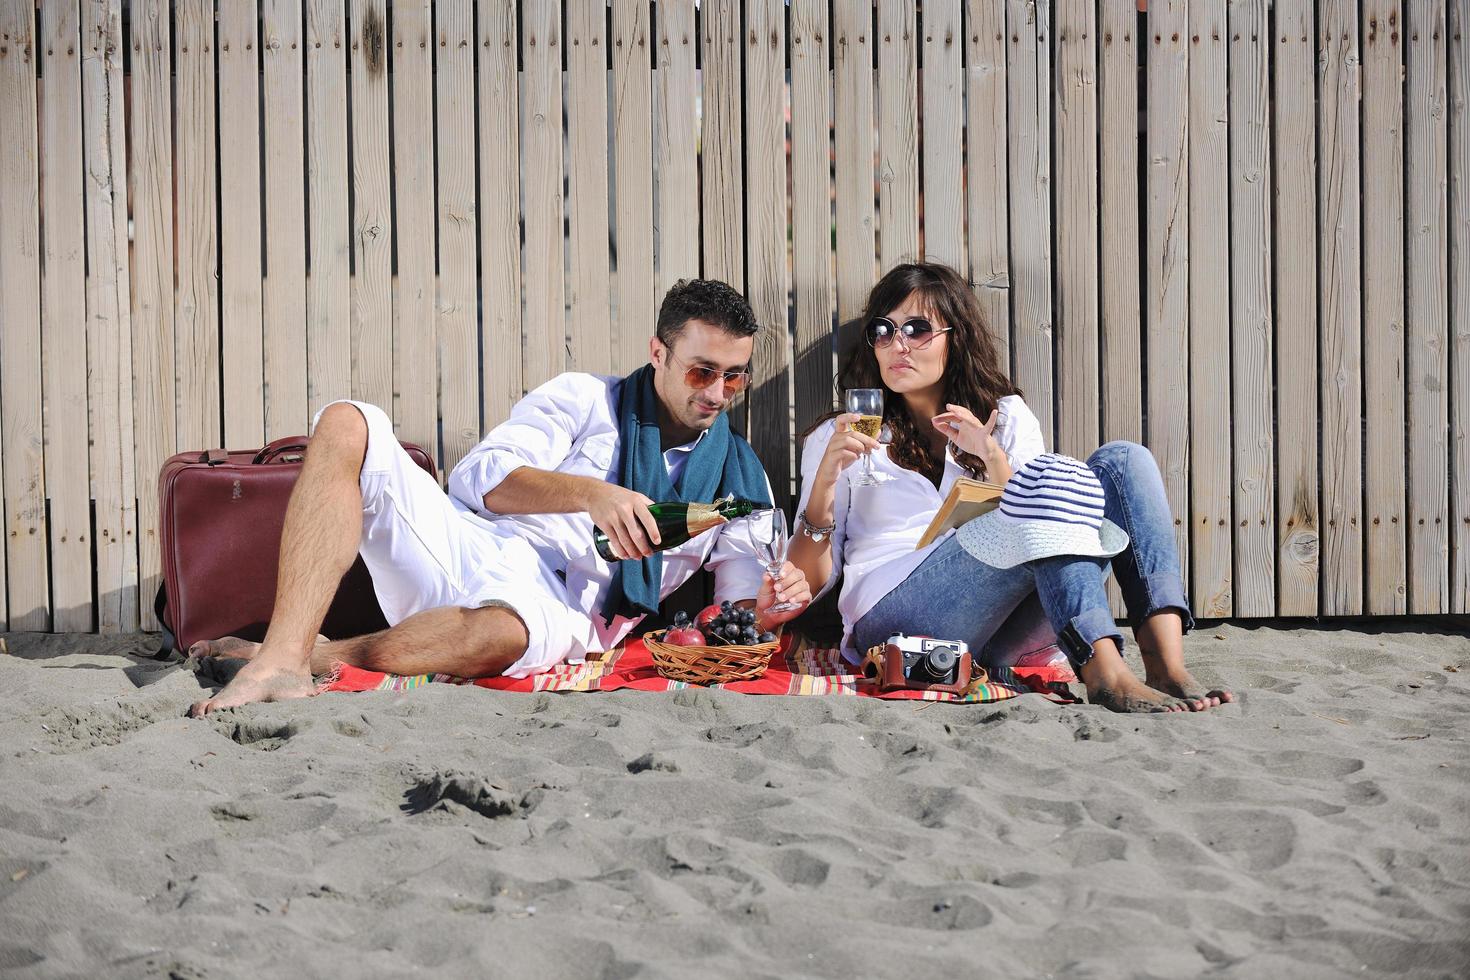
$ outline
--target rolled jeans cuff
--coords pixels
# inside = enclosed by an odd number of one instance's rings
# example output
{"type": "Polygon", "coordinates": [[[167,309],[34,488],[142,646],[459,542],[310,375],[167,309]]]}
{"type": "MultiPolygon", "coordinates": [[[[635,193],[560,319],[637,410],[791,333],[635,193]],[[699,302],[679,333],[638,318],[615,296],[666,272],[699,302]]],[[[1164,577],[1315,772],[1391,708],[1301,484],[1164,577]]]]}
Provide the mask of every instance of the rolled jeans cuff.
{"type": "Polygon", "coordinates": [[[1190,609],[1190,604],[1177,575],[1173,573],[1156,573],[1142,577],[1146,595],[1147,605],[1143,616],[1143,620],[1159,612],[1171,610],[1178,612],[1181,617],[1184,634],[1191,632],[1195,624],[1190,609]]]}
{"type": "Polygon", "coordinates": [[[1109,610],[1098,608],[1084,610],[1070,620],[1058,632],[1059,643],[1075,668],[1079,668],[1088,663],[1094,654],[1093,643],[1104,638],[1112,638],[1121,652],[1124,646],[1124,639],[1117,627],[1109,610]]]}

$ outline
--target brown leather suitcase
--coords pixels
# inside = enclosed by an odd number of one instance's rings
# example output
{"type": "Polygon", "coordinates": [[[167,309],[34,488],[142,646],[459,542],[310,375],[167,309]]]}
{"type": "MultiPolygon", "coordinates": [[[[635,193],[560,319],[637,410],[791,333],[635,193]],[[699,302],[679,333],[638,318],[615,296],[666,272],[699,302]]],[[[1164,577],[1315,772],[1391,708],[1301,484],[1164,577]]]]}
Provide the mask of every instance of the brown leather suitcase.
{"type": "MultiPolygon", "coordinates": [[[[159,478],[162,584],[154,606],[164,629],[160,657],[176,649],[184,653],[195,641],[232,635],[261,640],[274,605],[281,535],[287,503],[302,466],[309,438],[298,436],[279,439],[256,451],[216,450],[176,454],[163,465],[159,478]]],[[[360,556],[343,578],[321,631],[330,638],[355,636],[387,627],[376,598],[370,576],[360,556]]],[[[432,476],[436,471],[431,457],[417,445],[402,443],[409,456],[432,476]]]]}

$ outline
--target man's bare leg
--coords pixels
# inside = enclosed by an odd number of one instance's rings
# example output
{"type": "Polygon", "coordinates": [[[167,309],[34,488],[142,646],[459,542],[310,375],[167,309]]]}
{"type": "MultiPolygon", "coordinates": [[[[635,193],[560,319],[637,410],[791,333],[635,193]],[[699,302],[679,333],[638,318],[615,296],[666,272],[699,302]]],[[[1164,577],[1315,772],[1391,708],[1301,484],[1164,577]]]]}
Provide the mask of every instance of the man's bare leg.
{"type": "Polygon", "coordinates": [[[265,639],[251,661],[216,695],[192,705],[189,714],[198,718],[213,710],[256,702],[305,697],[316,692],[307,663],[320,627],[341,580],[358,553],[362,531],[361,469],[367,446],[368,428],[362,413],[348,403],[330,405],[321,416],[300,475],[289,501],[284,523],[275,604],[265,639]]]}
{"type": "MultiPolygon", "coordinates": [[[[476,609],[443,607],[420,612],[391,628],[371,634],[334,641],[318,634],[307,663],[312,676],[328,674],[338,662],[381,672],[406,675],[442,673],[465,678],[496,677],[523,655],[529,640],[523,621],[509,608],[494,606],[476,609]]],[[[254,660],[264,645],[234,636],[194,643],[188,652],[191,658],[213,657],[254,660]]]]}
{"type": "Polygon", "coordinates": [[[1162,610],[1149,617],[1134,630],[1146,671],[1146,683],[1154,689],[1181,699],[1194,711],[1205,710],[1233,700],[1233,693],[1225,689],[1210,689],[1193,678],[1185,666],[1183,650],[1183,623],[1180,614],[1171,610],[1162,610]]]}
{"type": "Polygon", "coordinates": [[[372,670],[403,675],[442,673],[465,678],[498,677],[527,651],[528,635],[522,620],[507,607],[492,606],[481,608],[440,607],[414,614],[388,630],[349,639],[316,643],[310,657],[310,669],[313,674],[327,674],[337,662],[372,670]]]}

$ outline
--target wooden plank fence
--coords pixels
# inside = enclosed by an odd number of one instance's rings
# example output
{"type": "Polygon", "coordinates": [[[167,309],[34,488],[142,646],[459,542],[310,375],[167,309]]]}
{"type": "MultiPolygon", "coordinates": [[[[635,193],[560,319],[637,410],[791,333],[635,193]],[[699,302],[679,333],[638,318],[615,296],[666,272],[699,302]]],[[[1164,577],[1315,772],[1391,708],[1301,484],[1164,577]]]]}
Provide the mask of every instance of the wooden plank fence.
{"type": "Polygon", "coordinates": [[[783,502],[795,495],[796,433],[834,405],[833,367],[869,286],[892,263],[927,256],[967,272],[1016,379],[1060,450],[1081,455],[1106,438],[1143,439],[1160,461],[1197,615],[1235,617],[1470,613],[1470,61],[1465,4],[1416,0],[230,0],[0,0],[0,630],[115,631],[151,628],[159,549],[155,477],[162,460],[179,449],[249,446],[303,430],[322,403],[348,395],[384,405],[403,437],[428,445],[446,470],[530,388],[563,369],[624,373],[644,360],[661,294],[681,276],[721,277],[745,292],[764,328],[754,355],[758,382],[733,417],[764,458],[783,502]]]}

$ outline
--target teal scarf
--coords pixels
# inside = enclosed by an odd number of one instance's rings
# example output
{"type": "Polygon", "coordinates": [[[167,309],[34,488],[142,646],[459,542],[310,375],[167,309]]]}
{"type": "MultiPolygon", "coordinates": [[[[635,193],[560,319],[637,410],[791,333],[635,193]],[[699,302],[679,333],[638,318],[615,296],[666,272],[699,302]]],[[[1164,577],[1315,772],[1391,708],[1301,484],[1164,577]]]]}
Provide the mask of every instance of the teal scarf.
{"type": "MultiPolygon", "coordinates": [[[[686,459],[677,487],[671,481],[664,461],[652,365],[644,365],[624,379],[619,396],[619,443],[621,451],[619,486],[639,492],[653,501],[709,502],[728,495],[749,500],[760,506],[770,507],[764,468],[747,442],[731,430],[727,414],[721,413],[686,459]]],[[[663,556],[657,552],[646,558],[624,560],[616,564],[602,614],[609,626],[616,616],[635,617],[656,612],[661,596],[663,556]]]]}

